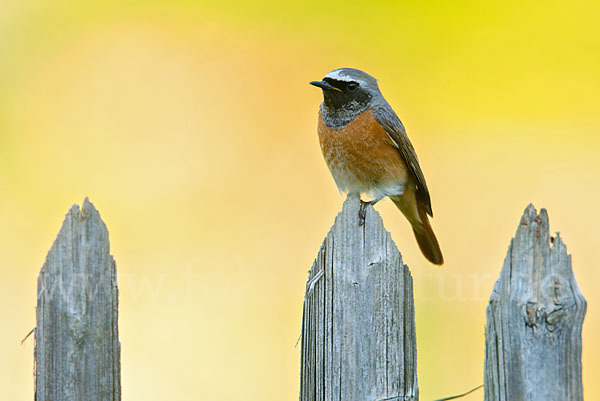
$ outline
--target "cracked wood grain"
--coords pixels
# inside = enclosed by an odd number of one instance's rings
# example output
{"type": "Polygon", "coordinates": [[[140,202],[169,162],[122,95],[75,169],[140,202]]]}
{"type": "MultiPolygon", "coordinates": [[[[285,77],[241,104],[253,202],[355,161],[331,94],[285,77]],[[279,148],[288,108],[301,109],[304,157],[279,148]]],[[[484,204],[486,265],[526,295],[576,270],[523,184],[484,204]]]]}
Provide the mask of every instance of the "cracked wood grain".
{"type": "Polygon", "coordinates": [[[38,277],[38,300],[36,312],[35,351],[36,377],[35,401],[121,401],[120,368],[120,343],[118,337],[118,292],[115,261],[109,253],[108,231],[97,210],[86,198],[81,209],[75,204],[69,211],[38,277]]]}
{"type": "Polygon", "coordinates": [[[364,226],[359,221],[359,198],[349,195],[325,240],[309,273],[303,310],[302,335],[300,401],[347,401],[418,400],[416,340],[412,280],[410,272],[384,226],[380,216],[372,207],[368,206],[364,226]]]}
{"type": "Polygon", "coordinates": [[[487,312],[485,375],[485,401],[583,401],[581,354],[581,331],[586,309],[586,302],[578,287],[572,270],[571,259],[560,236],[550,238],[548,215],[544,208],[538,215],[533,205],[529,205],[523,214],[515,236],[511,241],[501,273],[492,293],[487,312]]]}

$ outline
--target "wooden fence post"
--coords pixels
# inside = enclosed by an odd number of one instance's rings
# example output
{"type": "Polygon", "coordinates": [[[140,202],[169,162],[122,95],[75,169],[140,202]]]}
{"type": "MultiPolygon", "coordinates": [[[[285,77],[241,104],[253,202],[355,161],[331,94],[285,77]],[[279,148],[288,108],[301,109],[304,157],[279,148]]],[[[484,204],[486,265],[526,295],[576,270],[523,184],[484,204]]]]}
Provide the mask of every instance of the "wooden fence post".
{"type": "Polygon", "coordinates": [[[578,287],[572,271],[571,258],[559,234],[554,239],[550,237],[547,211],[543,208],[538,215],[533,206],[529,205],[525,211],[515,236],[511,241],[500,276],[495,285],[487,311],[485,378],[485,401],[583,401],[581,354],[581,331],[586,309],[586,302],[578,287]]]}
{"type": "Polygon", "coordinates": [[[418,400],[416,360],[416,340],[412,278],[379,215],[372,207],[368,207],[364,226],[359,223],[359,197],[349,196],[325,240],[309,273],[303,310],[301,364],[300,401],[409,401],[418,400]]]}
{"type": "Polygon", "coordinates": [[[81,400],[92,401],[121,401],[120,376],[120,345],[118,337],[118,293],[115,261],[109,253],[108,231],[98,212],[86,197],[81,210],[76,204],[71,208],[39,274],[36,317],[35,346],[36,382],[35,401],[81,400]]]}

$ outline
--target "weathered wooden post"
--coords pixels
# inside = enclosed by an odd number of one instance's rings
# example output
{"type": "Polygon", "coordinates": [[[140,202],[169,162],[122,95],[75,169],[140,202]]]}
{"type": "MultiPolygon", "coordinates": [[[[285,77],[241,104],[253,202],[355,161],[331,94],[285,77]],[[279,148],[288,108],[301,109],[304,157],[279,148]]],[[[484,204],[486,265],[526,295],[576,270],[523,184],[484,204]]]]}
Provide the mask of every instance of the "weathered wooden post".
{"type": "Polygon", "coordinates": [[[35,401],[79,401],[117,401],[121,400],[120,375],[120,345],[118,337],[118,293],[115,262],[109,252],[108,231],[98,212],[86,198],[81,209],[76,204],[71,208],[39,274],[36,317],[35,346],[36,382],[35,401]]]}
{"type": "Polygon", "coordinates": [[[412,278],[379,215],[372,207],[368,207],[364,225],[360,225],[358,196],[349,196],[325,240],[309,273],[303,310],[300,401],[406,401],[418,400],[416,357],[416,341],[412,284],[412,278]]]}
{"type": "Polygon", "coordinates": [[[547,211],[543,208],[538,215],[530,204],[525,211],[515,236],[512,240],[499,278],[495,285],[487,311],[485,378],[485,401],[583,401],[581,354],[581,331],[586,309],[586,302],[577,285],[571,266],[571,257],[567,254],[565,245],[558,234],[554,240],[550,237],[547,211]]]}

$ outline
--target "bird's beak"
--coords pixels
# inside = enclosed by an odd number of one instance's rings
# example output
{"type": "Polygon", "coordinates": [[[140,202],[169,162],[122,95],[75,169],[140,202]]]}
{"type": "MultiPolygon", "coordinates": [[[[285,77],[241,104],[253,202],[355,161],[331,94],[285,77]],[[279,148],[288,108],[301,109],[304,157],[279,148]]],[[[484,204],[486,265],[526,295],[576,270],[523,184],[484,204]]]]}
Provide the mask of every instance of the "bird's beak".
{"type": "Polygon", "coordinates": [[[324,81],[313,81],[309,83],[312,85],[321,88],[324,90],[332,90],[340,92],[342,92],[342,90],[336,87],[335,87],[324,81]]]}

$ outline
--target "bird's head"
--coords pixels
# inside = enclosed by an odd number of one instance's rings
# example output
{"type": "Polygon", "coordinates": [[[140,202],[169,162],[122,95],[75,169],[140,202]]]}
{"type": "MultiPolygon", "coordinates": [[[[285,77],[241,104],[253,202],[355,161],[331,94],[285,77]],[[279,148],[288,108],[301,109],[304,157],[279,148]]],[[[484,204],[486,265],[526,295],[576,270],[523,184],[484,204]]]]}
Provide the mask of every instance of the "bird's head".
{"type": "Polygon", "coordinates": [[[339,112],[343,110],[348,110],[367,109],[373,99],[381,96],[377,81],[374,77],[362,71],[351,68],[340,68],[330,72],[320,81],[313,81],[309,83],[323,89],[324,105],[329,112],[339,112]]]}

